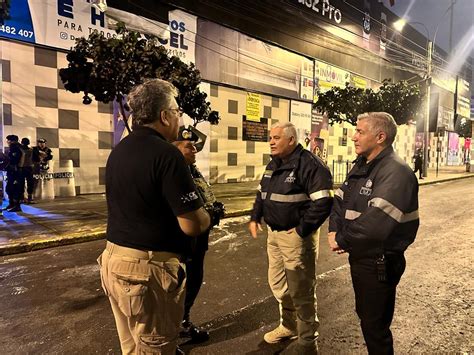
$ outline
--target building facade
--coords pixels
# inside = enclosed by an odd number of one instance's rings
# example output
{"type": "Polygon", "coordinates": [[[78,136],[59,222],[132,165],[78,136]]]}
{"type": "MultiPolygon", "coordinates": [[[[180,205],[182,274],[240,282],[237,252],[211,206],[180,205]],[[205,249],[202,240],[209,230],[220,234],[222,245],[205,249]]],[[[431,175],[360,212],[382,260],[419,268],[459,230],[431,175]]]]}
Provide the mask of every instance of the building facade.
{"type": "MultiPolygon", "coordinates": [[[[253,2],[245,0],[210,1],[108,1],[109,9],[101,14],[87,1],[46,0],[49,6],[39,7],[33,1],[21,0],[22,6],[12,10],[12,19],[6,20],[0,35],[2,72],[1,91],[2,122],[0,129],[2,136],[13,134],[31,139],[46,138],[54,156],[55,167],[62,167],[68,159],[73,161],[76,193],[96,193],[104,191],[105,164],[110,151],[124,134],[116,106],[93,101],[90,105],[82,105],[82,96],[65,91],[58,76],[59,69],[67,66],[66,54],[77,36],[86,36],[93,30],[101,31],[107,36],[113,36],[113,24],[120,19],[130,28],[159,36],[171,55],[178,55],[183,61],[195,63],[203,78],[202,90],[206,92],[213,109],[219,112],[221,120],[218,126],[200,124],[197,128],[208,135],[205,150],[198,155],[198,163],[211,182],[218,183],[259,180],[270,158],[267,135],[272,124],[278,121],[291,121],[297,126],[300,142],[309,149],[322,155],[335,175],[355,157],[351,140],[355,128],[348,123],[329,125],[325,116],[311,109],[316,89],[325,90],[348,83],[356,87],[377,89],[385,78],[424,83],[426,56],[423,44],[426,39],[413,29],[402,35],[391,30],[391,24],[399,19],[378,1],[361,0],[345,1],[290,0],[253,2]]],[[[448,73],[437,74],[432,89],[430,120],[430,166],[462,164],[464,141],[454,133],[455,102],[456,84],[453,90],[453,76],[448,73]]],[[[415,151],[423,140],[420,136],[424,109],[420,111],[416,124],[400,126],[394,149],[410,164],[415,151]]]]}

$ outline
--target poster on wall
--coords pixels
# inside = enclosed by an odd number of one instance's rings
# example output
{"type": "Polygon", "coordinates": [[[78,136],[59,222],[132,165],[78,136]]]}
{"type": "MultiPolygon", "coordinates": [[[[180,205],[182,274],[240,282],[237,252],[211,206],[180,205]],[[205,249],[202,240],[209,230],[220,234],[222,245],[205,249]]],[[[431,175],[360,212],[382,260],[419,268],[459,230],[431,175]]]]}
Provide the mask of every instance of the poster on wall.
{"type": "Polygon", "coordinates": [[[459,160],[459,137],[457,133],[453,132],[448,132],[448,148],[447,165],[459,165],[460,161],[459,160]]]}
{"type": "Polygon", "coordinates": [[[246,119],[249,121],[253,121],[260,122],[261,101],[261,97],[260,94],[253,93],[247,92],[246,99],[246,119]]]}
{"type": "Polygon", "coordinates": [[[415,150],[420,149],[422,149],[424,145],[424,133],[420,132],[415,134],[415,150]]]}
{"type": "Polygon", "coordinates": [[[169,12],[169,25],[165,24],[110,7],[104,12],[98,11],[89,1],[55,0],[14,0],[10,10],[10,18],[5,20],[4,25],[0,26],[0,37],[62,49],[69,49],[75,45],[75,38],[87,37],[94,31],[98,31],[108,38],[112,38],[117,36],[114,29],[117,21],[125,22],[126,26],[142,33],[148,33],[156,35],[162,45],[166,47],[170,55],[176,55],[186,63],[195,62],[195,41],[197,22],[196,17],[179,10],[169,12]]]}
{"type": "Polygon", "coordinates": [[[469,82],[461,78],[458,78],[457,85],[457,95],[456,110],[459,115],[466,118],[470,118],[470,86],[469,82]]]}
{"type": "Polygon", "coordinates": [[[345,87],[346,83],[351,83],[351,76],[350,72],[344,70],[339,68],[319,61],[315,61],[315,94],[314,101],[317,101],[316,91],[324,92],[328,91],[333,87],[338,87],[342,88],[345,87]]]}
{"type": "Polygon", "coordinates": [[[312,110],[311,125],[311,151],[316,155],[320,157],[323,161],[327,162],[327,155],[328,157],[327,148],[327,143],[329,139],[329,131],[328,129],[329,125],[329,121],[327,116],[314,109],[312,110]]]}
{"type": "Polygon", "coordinates": [[[312,105],[309,103],[297,101],[292,100],[290,107],[290,122],[294,124],[297,131],[298,141],[304,148],[310,150],[311,148],[310,144],[311,128],[311,115],[312,105]]]}
{"type": "Polygon", "coordinates": [[[263,117],[260,118],[258,122],[253,120],[248,120],[246,116],[247,115],[243,115],[242,130],[242,137],[243,141],[268,142],[268,119],[263,117]]]}
{"type": "Polygon", "coordinates": [[[312,100],[314,96],[314,76],[313,69],[314,71],[314,66],[313,62],[303,61],[301,63],[301,68],[300,91],[300,98],[308,100],[312,100]]]}

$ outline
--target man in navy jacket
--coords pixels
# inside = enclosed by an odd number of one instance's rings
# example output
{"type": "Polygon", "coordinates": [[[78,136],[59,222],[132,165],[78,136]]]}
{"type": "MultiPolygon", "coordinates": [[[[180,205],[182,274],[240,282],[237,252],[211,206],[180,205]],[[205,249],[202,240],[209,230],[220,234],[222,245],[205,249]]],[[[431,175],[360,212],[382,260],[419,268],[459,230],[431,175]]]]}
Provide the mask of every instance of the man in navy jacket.
{"type": "Polygon", "coordinates": [[[283,352],[289,354],[313,354],[317,352],[317,340],[319,323],[316,313],[316,298],[315,293],[316,275],[315,268],[318,250],[319,228],[329,215],[333,201],[332,178],[329,170],[321,160],[299,144],[293,123],[285,122],[274,125],[270,132],[270,144],[272,159],[266,168],[256,198],[249,228],[252,236],[256,237],[262,218],[268,226],[267,250],[269,259],[269,283],[273,293],[280,305],[281,322],[278,327],[264,336],[266,343],[276,343],[289,338],[298,338],[283,352]]]}

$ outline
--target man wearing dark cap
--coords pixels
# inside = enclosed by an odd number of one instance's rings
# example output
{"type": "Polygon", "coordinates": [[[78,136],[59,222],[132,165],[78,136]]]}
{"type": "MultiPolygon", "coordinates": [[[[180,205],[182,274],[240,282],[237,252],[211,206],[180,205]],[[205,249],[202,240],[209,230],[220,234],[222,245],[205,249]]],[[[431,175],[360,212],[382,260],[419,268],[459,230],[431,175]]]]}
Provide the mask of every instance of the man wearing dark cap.
{"type": "MultiPolygon", "coordinates": [[[[187,275],[186,292],[184,307],[184,313],[180,335],[181,338],[190,338],[189,342],[196,343],[200,343],[209,340],[209,332],[204,329],[195,326],[190,319],[190,312],[198,295],[202,285],[204,273],[204,263],[205,255],[208,249],[210,229],[197,237],[192,253],[188,256],[185,262],[187,275]]],[[[196,162],[196,154],[201,150],[204,145],[204,141],[200,140],[199,134],[205,138],[203,134],[196,129],[192,127],[187,128],[181,127],[179,132],[178,141],[172,142],[182,153],[189,167],[194,182],[196,186],[196,191],[203,201],[204,205],[214,210],[216,218],[220,218],[224,216],[224,205],[217,201],[209,183],[205,179],[195,164],[196,162]]],[[[212,224],[219,224],[217,220],[212,224]]]]}
{"type": "Polygon", "coordinates": [[[33,152],[34,172],[36,174],[49,170],[49,162],[53,157],[51,149],[46,146],[47,140],[43,138],[37,139],[37,146],[33,148],[33,152]]]}
{"type": "Polygon", "coordinates": [[[21,183],[21,172],[19,166],[19,164],[22,158],[22,152],[18,140],[19,140],[18,136],[14,135],[8,135],[6,138],[9,148],[8,152],[9,164],[6,170],[7,172],[7,180],[6,191],[8,195],[9,199],[9,204],[5,209],[9,212],[21,212],[20,201],[22,194],[21,187],[23,186],[21,183]]]}

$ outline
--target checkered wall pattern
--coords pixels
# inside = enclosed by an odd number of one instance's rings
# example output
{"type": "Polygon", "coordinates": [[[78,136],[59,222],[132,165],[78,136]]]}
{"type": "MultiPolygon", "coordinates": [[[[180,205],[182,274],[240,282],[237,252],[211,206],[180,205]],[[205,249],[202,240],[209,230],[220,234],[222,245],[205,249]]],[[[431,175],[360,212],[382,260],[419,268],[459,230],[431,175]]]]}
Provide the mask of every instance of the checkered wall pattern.
{"type": "MultiPolygon", "coordinates": [[[[212,109],[219,112],[221,119],[218,126],[211,126],[210,147],[210,183],[216,183],[235,182],[260,180],[267,164],[270,160],[269,147],[267,142],[242,141],[242,122],[246,107],[246,91],[211,84],[209,99],[212,109]]],[[[289,121],[289,100],[277,98],[261,94],[261,117],[268,118],[268,127],[278,121],[289,121]]]]}
{"type": "MultiPolygon", "coordinates": [[[[234,182],[260,180],[265,167],[270,158],[268,142],[251,142],[242,140],[242,116],[245,112],[246,98],[246,91],[217,85],[211,85],[209,98],[213,109],[219,111],[221,118],[219,125],[211,126],[210,147],[210,183],[217,183],[234,182]]],[[[329,126],[329,138],[327,143],[328,165],[332,170],[333,162],[352,162],[355,158],[355,153],[351,139],[356,128],[348,123],[343,123],[329,126]],[[344,128],[347,130],[347,140],[344,146],[342,137],[344,128]]],[[[262,103],[261,114],[268,119],[269,129],[276,121],[289,121],[289,112],[290,101],[285,99],[262,95],[262,103]]],[[[403,125],[398,127],[398,133],[393,147],[397,153],[408,165],[412,166],[412,160],[415,150],[415,143],[416,127],[412,125],[403,125]]],[[[440,162],[446,165],[446,154],[440,162]]],[[[435,166],[432,159],[429,166],[435,166]]],[[[442,142],[447,146],[447,140],[442,142]]],[[[432,147],[437,146],[432,141],[432,147]]]]}
{"type": "Polygon", "coordinates": [[[3,137],[9,134],[16,134],[21,138],[25,137],[29,138],[33,147],[39,138],[46,138],[48,147],[52,149],[54,158],[52,166],[61,168],[68,159],[73,161],[76,188],[76,193],[96,193],[105,191],[104,181],[105,165],[113,144],[113,126],[112,105],[107,105],[94,101],[89,105],[84,105],[80,94],[73,94],[65,90],[59,77],[59,69],[67,66],[65,53],[39,47],[7,41],[0,41],[2,67],[3,137]]]}

